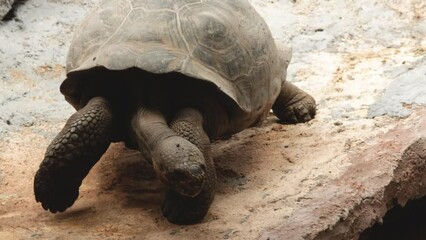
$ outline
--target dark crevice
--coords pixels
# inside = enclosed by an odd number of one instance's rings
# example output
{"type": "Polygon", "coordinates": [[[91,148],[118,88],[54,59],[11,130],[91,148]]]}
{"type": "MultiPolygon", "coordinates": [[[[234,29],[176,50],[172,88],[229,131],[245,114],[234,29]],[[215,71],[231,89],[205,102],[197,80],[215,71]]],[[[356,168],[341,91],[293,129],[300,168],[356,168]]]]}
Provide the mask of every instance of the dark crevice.
{"type": "Polygon", "coordinates": [[[1,20],[2,21],[8,21],[12,20],[16,18],[16,10],[20,5],[24,4],[27,0],[15,0],[11,8],[1,20]]]}
{"type": "Polygon", "coordinates": [[[389,210],[384,217],[382,224],[378,223],[367,229],[360,235],[359,240],[400,240],[404,239],[415,240],[422,240],[426,239],[426,197],[415,200],[410,200],[403,208],[399,205],[389,210]]]}

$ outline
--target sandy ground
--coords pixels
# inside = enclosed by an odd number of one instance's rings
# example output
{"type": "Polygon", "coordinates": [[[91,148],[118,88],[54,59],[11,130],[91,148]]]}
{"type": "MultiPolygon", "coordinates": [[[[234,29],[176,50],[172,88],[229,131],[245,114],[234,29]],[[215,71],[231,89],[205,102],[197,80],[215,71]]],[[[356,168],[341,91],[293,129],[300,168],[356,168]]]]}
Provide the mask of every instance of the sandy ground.
{"type": "Polygon", "coordinates": [[[177,226],[169,223],[162,217],[159,209],[162,198],[162,188],[152,170],[138,153],[129,151],[119,144],[113,144],[80,188],[80,197],[73,207],[64,213],[54,215],[44,211],[34,200],[32,184],[34,174],[49,142],[61,128],[73,110],[63,99],[58,90],[64,75],[65,58],[74,27],[96,1],[68,0],[33,0],[18,9],[16,19],[0,25],[0,239],[221,239],[257,239],[265,229],[299,218],[293,215],[309,201],[309,194],[339,178],[351,165],[347,156],[368,148],[370,140],[399,125],[422,119],[423,115],[411,114],[412,110],[423,108],[426,103],[426,5],[423,0],[400,1],[364,0],[294,1],[252,0],[253,4],[266,21],[277,40],[293,47],[293,57],[288,73],[288,79],[313,95],[318,103],[318,117],[307,124],[280,125],[272,114],[261,127],[246,130],[228,140],[214,143],[213,150],[220,184],[214,204],[203,223],[192,226],[177,226]]]}

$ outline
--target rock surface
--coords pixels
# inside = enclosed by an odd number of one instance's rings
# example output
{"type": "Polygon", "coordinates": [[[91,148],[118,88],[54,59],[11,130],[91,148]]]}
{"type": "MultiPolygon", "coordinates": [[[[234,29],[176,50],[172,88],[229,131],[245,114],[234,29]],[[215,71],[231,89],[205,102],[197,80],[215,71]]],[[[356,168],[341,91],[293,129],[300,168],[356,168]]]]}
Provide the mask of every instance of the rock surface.
{"type": "Polygon", "coordinates": [[[23,4],[26,0],[0,0],[0,21],[6,21],[11,20],[14,16],[16,9],[17,8],[19,4],[23,4]]]}
{"type": "Polygon", "coordinates": [[[33,176],[49,142],[61,128],[73,110],[57,91],[64,76],[65,57],[74,28],[87,11],[96,4],[96,0],[31,0],[17,10],[18,20],[0,24],[0,239],[72,239],[77,236],[83,239],[265,239],[355,239],[360,232],[380,219],[393,204],[393,197],[403,204],[406,200],[425,195],[424,182],[425,170],[423,148],[426,127],[424,93],[426,41],[426,4],[421,0],[399,1],[371,0],[340,1],[251,0],[253,4],[265,19],[277,40],[293,46],[293,57],[288,73],[288,79],[312,94],[318,101],[318,117],[307,124],[280,125],[272,114],[261,127],[246,130],[228,140],[215,143],[213,149],[220,184],[218,194],[210,212],[202,224],[182,227],[170,224],[162,217],[159,209],[162,197],[162,188],[150,167],[138,153],[126,150],[121,144],[114,144],[84,182],[75,205],[65,213],[53,215],[45,211],[35,202],[32,190],[33,176]]]}
{"type": "Polygon", "coordinates": [[[426,111],[419,111],[416,115],[400,123],[393,129],[366,142],[368,147],[363,147],[348,155],[347,163],[351,165],[336,178],[326,184],[322,184],[305,196],[306,200],[300,207],[294,211],[291,217],[283,219],[282,223],[263,232],[261,239],[322,239],[326,240],[339,239],[357,239],[360,233],[377,221],[381,220],[388,210],[398,204],[404,206],[408,200],[423,197],[426,193],[426,111]]]}
{"type": "Polygon", "coordinates": [[[14,2],[14,0],[0,0],[0,20],[4,18],[3,17],[12,9],[12,6],[14,2]]]}
{"type": "Polygon", "coordinates": [[[405,117],[412,113],[411,108],[412,105],[426,105],[426,54],[425,54],[416,68],[407,69],[407,72],[402,73],[392,82],[390,84],[383,95],[370,107],[368,117],[374,117],[385,114],[397,117],[405,117]]]}

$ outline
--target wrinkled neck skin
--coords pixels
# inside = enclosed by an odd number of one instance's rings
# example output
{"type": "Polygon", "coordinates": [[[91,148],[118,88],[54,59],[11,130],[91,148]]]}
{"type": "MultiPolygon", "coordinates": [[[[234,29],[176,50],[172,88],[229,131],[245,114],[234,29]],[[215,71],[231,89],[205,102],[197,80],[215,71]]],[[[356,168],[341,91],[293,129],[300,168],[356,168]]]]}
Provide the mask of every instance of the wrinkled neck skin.
{"type": "Polygon", "coordinates": [[[139,149],[140,143],[132,128],[132,120],[136,114],[138,114],[145,109],[161,113],[167,123],[182,109],[190,107],[198,110],[203,116],[204,121],[203,124],[204,129],[211,140],[217,139],[229,130],[229,119],[230,113],[228,109],[232,109],[228,99],[213,85],[203,81],[189,78],[177,73],[161,75],[151,74],[135,70],[131,71],[114,72],[102,75],[98,79],[94,79],[89,82],[82,91],[80,106],[85,106],[90,99],[97,96],[102,96],[109,100],[111,105],[114,116],[114,142],[124,141],[127,147],[135,149],[139,149]]]}

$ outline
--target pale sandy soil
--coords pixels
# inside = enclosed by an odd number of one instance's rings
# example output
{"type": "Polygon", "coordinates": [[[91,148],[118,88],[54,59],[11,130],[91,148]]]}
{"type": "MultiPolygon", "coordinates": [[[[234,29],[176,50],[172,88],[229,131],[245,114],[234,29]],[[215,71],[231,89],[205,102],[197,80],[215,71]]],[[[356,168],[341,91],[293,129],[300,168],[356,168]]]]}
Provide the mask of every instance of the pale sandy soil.
{"type": "MultiPolygon", "coordinates": [[[[79,198],[73,207],[64,213],[54,215],[44,211],[34,200],[32,184],[34,174],[47,146],[73,110],[59,94],[58,87],[64,76],[65,56],[74,27],[95,1],[65,0],[33,0],[18,10],[18,20],[0,25],[0,239],[257,239],[268,229],[278,226],[285,221],[304,221],[294,215],[310,201],[310,194],[342,177],[352,164],[348,158],[369,148],[372,141],[396,126],[421,121],[425,115],[413,114],[406,119],[388,115],[409,116],[411,109],[425,108],[419,104],[425,103],[426,43],[425,1],[338,0],[322,1],[278,1],[252,0],[253,4],[265,19],[277,39],[293,47],[293,59],[289,69],[288,79],[312,94],[318,101],[318,117],[307,124],[280,125],[272,114],[261,127],[246,130],[228,140],[214,143],[213,150],[220,184],[214,204],[203,222],[192,226],[178,226],[168,223],[161,215],[162,188],[152,170],[137,152],[130,152],[118,143],[112,146],[81,186],[79,198]],[[408,84],[398,85],[393,82],[409,82],[416,78],[413,88],[403,89],[408,84]],[[385,90],[393,85],[395,90],[385,90]],[[370,118],[383,113],[387,115],[370,118]]],[[[323,217],[331,219],[342,213],[336,213],[323,217]]]]}

